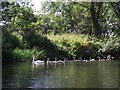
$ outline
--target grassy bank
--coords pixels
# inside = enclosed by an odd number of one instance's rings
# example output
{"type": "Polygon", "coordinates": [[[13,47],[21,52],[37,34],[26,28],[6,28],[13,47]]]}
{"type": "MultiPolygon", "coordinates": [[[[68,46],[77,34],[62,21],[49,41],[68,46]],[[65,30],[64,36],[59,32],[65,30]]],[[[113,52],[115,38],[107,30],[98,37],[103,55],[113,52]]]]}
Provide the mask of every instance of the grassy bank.
{"type": "Polygon", "coordinates": [[[59,59],[67,58],[72,60],[73,58],[78,59],[81,57],[83,58],[81,59],[89,59],[90,57],[93,58],[97,59],[98,56],[102,57],[106,57],[107,55],[111,55],[115,57],[119,57],[120,55],[119,55],[115,53],[119,53],[120,47],[119,37],[106,38],[102,39],[102,40],[92,36],[80,34],[69,34],[55,35],[51,33],[46,35],[47,34],[41,35],[42,34],[37,34],[34,32],[22,37],[24,36],[16,34],[14,33],[10,35],[6,35],[9,36],[10,41],[8,39],[4,37],[3,50],[3,58],[4,60],[19,61],[30,61],[32,60],[32,56],[34,55],[38,58],[44,60],[49,57],[51,60],[55,58],[56,57],[59,59]],[[16,43],[18,43],[18,45],[13,45],[16,43]],[[13,37],[15,38],[10,38],[13,37]],[[12,42],[13,41],[15,42],[12,42]]]}

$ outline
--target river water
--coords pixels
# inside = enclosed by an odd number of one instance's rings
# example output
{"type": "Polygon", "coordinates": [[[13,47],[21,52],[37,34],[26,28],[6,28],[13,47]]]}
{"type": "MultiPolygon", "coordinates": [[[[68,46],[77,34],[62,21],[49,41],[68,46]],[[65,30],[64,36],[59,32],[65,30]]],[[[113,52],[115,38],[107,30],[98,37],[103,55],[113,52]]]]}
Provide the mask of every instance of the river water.
{"type": "Polygon", "coordinates": [[[97,61],[95,62],[90,62],[72,63],[63,64],[49,65],[48,66],[44,65],[37,66],[30,64],[32,63],[19,63],[3,65],[2,70],[2,87],[5,88],[118,88],[118,61],[113,61],[101,62],[97,61]]]}

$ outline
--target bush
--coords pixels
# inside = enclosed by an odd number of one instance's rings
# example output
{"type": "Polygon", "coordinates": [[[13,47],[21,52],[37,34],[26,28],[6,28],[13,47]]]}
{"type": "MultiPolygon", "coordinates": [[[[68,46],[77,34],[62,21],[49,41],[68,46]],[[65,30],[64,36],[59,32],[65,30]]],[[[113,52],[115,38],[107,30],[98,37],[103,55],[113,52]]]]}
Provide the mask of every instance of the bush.
{"type": "MultiPolygon", "coordinates": [[[[68,34],[56,35],[52,34],[46,35],[37,34],[33,31],[28,33],[23,36],[20,34],[16,32],[12,33],[14,34],[10,34],[10,35],[14,36],[11,38],[3,37],[5,38],[4,40],[3,57],[7,57],[7,59],[9,59],[17,61],[31,61],[33,55],[37,56],[40,59],[44,59],[48,57],[52,59],[54,59],[56,56],[59,59],[63,59],[65,57],[71,59],[74,57],[77,59],[80,57],[84,58],[85,59],[89,59],[91,57],[95,59],[98,53],[98,47],[100,43],[96,43],[97,41],[98,40],[94,37],[88,36],[88,35],[68,34]],[[15,42],[15,43],[13,42],[14,40],[15,42]],[[10,42],[9,40],[10,38],[10,42]],[[6,47],[7,45],[7,49],[6,47]]],[[[9,37],[9,34],[10,33],[7,33],[6,35],[8,34],[9,37]]]]}
{"type": "Polygon", "coordinates": [[[44,51],[42,50],[37,50],[36,48],[30,49],[21,49],[17,48],[13,51],[12,55],[13,53],[13,59],[19,61],[31,61],[32,59],[33,54],[34,55],[38,58],[40,59],[44,59],[46,55],[44,51]]]}
{"type": "Polygon", "coordinates": [[[106,57],[107,55],[111,55],[115,57],[116,59],[120,58],[120,53],[119,55],[120,51],[120,36],[118,36],[114,35],[102,41],[101,42],[101,49],[100,47],[99,52],[102,57],[106,57]]]}
{"type": "Polygon", "coordinates": [[[2,48],[5,49],[10,50],[20,46],[20,44],[18,38],[15,38],[17,37],[10,32],[11,31],[5,30],[3,31],[2,42],[2,48]]]}
{"type": "Polygon", "coordinates": [[[15,35],[14,35],[9,31],[5,29],[3,29],[2,40],[2,61],[5,62],[12,62],[12,51],[16,48],[20,46],[20,41],[19,43],[18,37],[17,39],[15,35]]]}
{"type": "Polygon", "coordinates": [[[55,36],[51,34],[49,35],[48,36],[48,37],[52,42],[53,43],[56,45],[59,51],[63,51],[67,53],[63,53],[62,56],[70,58],[76,57],[75,58],[83,57],[85,59],[89,59],[91,57],[96,58],[98,50],[98,44],[96,43],[97,41],[98,40],[93,37],[91,37],[87,35],[82,35],[72,34],[68,35],[70,34],[56,35],[55,36]]]}

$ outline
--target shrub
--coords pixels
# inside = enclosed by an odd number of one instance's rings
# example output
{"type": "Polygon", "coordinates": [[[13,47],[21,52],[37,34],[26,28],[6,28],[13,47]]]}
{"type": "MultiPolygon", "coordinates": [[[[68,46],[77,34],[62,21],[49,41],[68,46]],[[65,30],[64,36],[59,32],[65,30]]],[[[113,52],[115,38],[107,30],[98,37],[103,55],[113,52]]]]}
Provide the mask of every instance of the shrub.
{"type": "Polygon", "coordinates": [[[45,59],[44,58],[46,55],[44,51],[43,50],[39,50],[35,48],[31,49],[21,49],[17,48],[13,51],[12,55],[13,53],[13,59],[19,61],[27,61],[25,60],[30,61],[32,60],[32,57],[34,54],[37,58],[41,59],[45,59]]]}
{"type": "Polygon", "coordinates": [[[5,62],[11,62],[12,60],[12,51],[16,48],[20,46],[20,41],[19,43],[18,37],[17,39],[15,35],[14,35],[9,31],[5,29],[3,30],[2,39],[2,61],[5,62]]]}
{"type": "Polygon", "coordinates": [[[63,53],[62,56],[71,58],[75,57],[76,58],[82,57],[86,59],[89,59],[91,57],[96,58],[98,50],[98,44],[95,42],[98,40],[93,37],[91,37],[87,35],[82,35],[72,34],[68,35],[70,34],[55,35],[55,36],[51,34],[49,34],[48,37],[52,42],[53,43],[56,45],[59,51],[63,51],[67,53],[63,53]]]}
{"type": "Polygon", "coordinates": [[[103,56],[111,55],[115,57],[116,59],[119,58],[120,58],[120,53],[119,55],[120,51],[120,36],[119,36],[114,35],[102,41],[101,42],[101,48],[99,50],[100,55],[103,56]]]}
{"type": "Polygon", "coordinates": [[[2,41],[2,45],[3,49],[7,49],[8,50],[13,49],[20,46],[20,44],[18,38],[17,39],[15,35],[14,35],[9,31],[8,30],[4,30],[3,33],[2,41]]]}

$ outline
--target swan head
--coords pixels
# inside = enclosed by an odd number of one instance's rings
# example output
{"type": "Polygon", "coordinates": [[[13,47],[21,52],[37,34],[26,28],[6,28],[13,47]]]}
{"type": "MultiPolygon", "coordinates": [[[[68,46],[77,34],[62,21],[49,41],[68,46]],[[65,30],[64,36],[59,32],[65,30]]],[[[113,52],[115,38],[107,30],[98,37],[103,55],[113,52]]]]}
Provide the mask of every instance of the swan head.
{"type": "Polygon", "coordinates": [[[79,57],[79,60],[82,60],[82,57],[79,57]]]}
{"type": "Polygon", "coordinates": [[[57,61],[57,58],[55,56],[55,61],[57,61]]]}
{"type": "Polygon", "coordinates": [[[64,62],[68,61],[67,60],[67,58],[64,58],[64,62]]]}
{"type": "Polygon", "coordinates": [[[73,57],[73,60],[75,60],[75,57],[73,57]]]}

